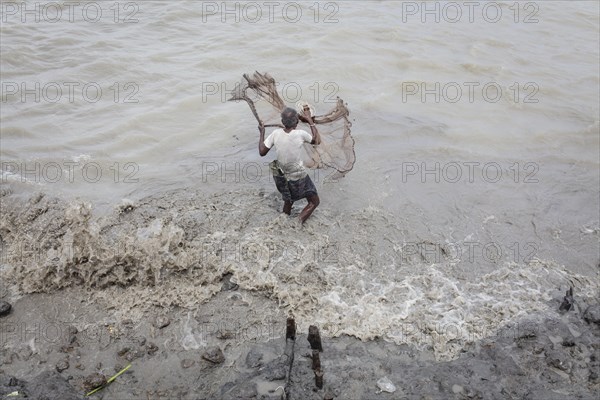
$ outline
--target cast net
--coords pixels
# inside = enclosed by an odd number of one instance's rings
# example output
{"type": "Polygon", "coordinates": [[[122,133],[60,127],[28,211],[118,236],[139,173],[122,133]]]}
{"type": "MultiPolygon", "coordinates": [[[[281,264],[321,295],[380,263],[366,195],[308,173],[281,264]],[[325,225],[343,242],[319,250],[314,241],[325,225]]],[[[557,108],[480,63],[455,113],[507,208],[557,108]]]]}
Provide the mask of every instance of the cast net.
{"type": "MultiPolygon", "coordinates": [[[[334,172],[329,179],[338,179],[342,177],[352,169],[355,161],[354,140],[351,135],[351,123],[348,118],[349,112],[347,106],[339,96],[334,106],[325,114],[313,116],[314,123],[318,125],[318,129],[322,142],[318,145],[305,144],[306,155],[304,164],[310,168],[332,168],[334,172]]],[[[241,82],[234,87],[230,101],[244,100],[248,104],[253,114],[259,123],[263,123],[267,127],[282,127],[280,114],[287,106],[278,93],[275,80],[267,73],[263,74],[256,72],[251,76],[244,74],[241,82]]],[[[300,120],[298,128],[311,132],[308,125],[300,120]]]]}

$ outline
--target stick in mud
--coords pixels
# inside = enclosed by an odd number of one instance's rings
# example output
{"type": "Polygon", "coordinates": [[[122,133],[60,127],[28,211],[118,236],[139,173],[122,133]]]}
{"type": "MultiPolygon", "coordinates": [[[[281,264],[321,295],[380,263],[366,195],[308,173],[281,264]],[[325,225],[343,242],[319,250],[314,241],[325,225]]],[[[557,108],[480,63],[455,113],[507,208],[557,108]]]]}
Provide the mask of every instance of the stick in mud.
{"type": "Polygon", "coordinates": [[[295,340],[296,332],[296,324],[294,318],[289,317],[287,318],[286,335],[286,339],[288,339],[295,340]]]}
{"type": "Polygon", "coordinates": [[[321,369],[321,365],[320,360],[319,351],[315,349],[316,350],[312,350],[312,369],[316,371],[321,369]]]}
{"type": "Polygon", "coordinates": [[[315,377],[315,384],[317,388],[322,389],[323,387],[323,376],[324,374],[322,370],[320,369],[314,371],[315,377]]]}
{"type": "Polygon", "coordinates": [[[323,351],[321,341],[320,335],[319,331],[317,327],[313,325],[312,324],[309,328],[308,340],[311,346],[311,349],[315,350],[315,349],[321,352],[323,351]]]}

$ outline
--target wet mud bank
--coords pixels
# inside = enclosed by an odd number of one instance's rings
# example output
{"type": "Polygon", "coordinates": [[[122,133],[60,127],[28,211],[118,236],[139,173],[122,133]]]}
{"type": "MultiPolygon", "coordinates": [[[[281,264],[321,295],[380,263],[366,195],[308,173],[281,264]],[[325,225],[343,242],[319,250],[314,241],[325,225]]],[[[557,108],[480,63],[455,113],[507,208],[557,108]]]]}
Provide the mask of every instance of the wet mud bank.
{"type": "MultiPolygon", "coordinates": [[[[465,347],[459,357],[451,361],[436,361],[433,349],[418,349],[410,345],[398,345],[379,339],[365,341],[346,335],[334,338],[321,336],[322,351],[313,351],[306,332],[297,331],[294,340],[286,339],[286,320],[274,302],[238,289],[224,290],[193,310],[176,308],[148,310],[141,318],[117,318],[108,310],[85,301],[85,296],[78,290],[69,289],[60,293],[27,295],[15,302],[12,312],[1,319],[2,333],[0,396],[13,394],[14,398],[81,399],[97,384],[101,384],[129,364],[130,368],[105,388],[89,397],[93,399],[467,399],[596,399],[600,389],[600,309],[598,304],[577,304],[573,310],[548,316],[533,315],[500,330],[498,334],[465,347]],[[316,385],[314,367],[314,354],[318,354],[322,380],[321,389],[316,385]]],[[[551,303],[558,308],[561,299],[557,298],[551,303]]]]}
{"type": "Polygon", "coordinates": [[[402,255],[402,244],[409,240],[433,240],[427,237],[412,237],[400,220],[382,210],[368,208],[342,215],[325,207],[302,227],[278,212],[279,200],[275,194],[258,191],[204,195],[198,192],[171,192],[135,201],[125,200],[110,213],[96,218],[86,202],[67,202],[41,194],[23,199],[3,189],[0,223],[2,265],[0,269],[0,300],[4,301],[0,321],[0,395],[15,398],[79,399],[126,368],[112,383],[88,398],[111,399],[431,399],[463,398],[594,399],[599,395],[600,325],[597,281],[592,277],[578,275],[551,261],[537,260],[529,264],[498,264],[495,271],[465,278],[453,264],[430,265],[418,254],[402,255]],[[316,356],[307,338],[310,325],[319,328],[323,351],[316,356]],[[295,340],[286,339],[286,320],[292,316],[297,324],[295,340]],[[573,288],[572,298],[565,303],[565,290],[573,288]]]}

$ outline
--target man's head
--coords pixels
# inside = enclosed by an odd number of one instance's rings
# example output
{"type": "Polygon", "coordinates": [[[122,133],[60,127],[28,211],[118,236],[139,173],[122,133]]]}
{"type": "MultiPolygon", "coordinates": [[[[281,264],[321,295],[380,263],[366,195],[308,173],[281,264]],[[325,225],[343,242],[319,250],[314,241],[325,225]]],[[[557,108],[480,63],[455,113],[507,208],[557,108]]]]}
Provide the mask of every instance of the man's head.
{"type": "Polygon", "coordinates": [[[284,109],[281,115],[282,122],[285,127],[289,129],[294,128],[297,126],[299,120],[297,111],[292,108],[288,108],[290,107],[284,109]]]}

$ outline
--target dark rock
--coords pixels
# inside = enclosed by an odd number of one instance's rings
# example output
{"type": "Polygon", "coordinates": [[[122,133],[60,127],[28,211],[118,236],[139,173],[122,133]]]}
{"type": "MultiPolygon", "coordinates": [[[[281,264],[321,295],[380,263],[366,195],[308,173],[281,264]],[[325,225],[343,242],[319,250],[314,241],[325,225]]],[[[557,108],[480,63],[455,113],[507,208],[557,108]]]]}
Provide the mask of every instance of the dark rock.
{"type": "Polygon", "coordinates": [[[333,400],[335,396],[334,395],[330,390],[326,390],[324,394],[323,400],[333,400]]]}
{"type": "Polygon", "coordinates": [[[286,378],[286,375],[289,369],[289,367],[284,364],[280,362],[275,362],[270,364],[266,367],[264,371],[264,378],[270,381],[278,380],[282,380],[286,378]]]}
{"type": "Polygon", "coordinates": [[[106,384],[107,383],[107,379],[106,378],[103,374],[97,373],[93,373],[84,378],[83,384],[84,388],[88,392],[106,384]]]}
{"type": "Polygon", "coordinates": [[[570,370],[570,366],[566,356],[563,352],[555,351],[549,351],[546,355],[546,360],[549,366],[553,367],[566,372],[570,370]]]}
{"type": "Polygon", "coordinates": [[[131,349],[129,347],[125,347],[121,349],[120,349],[117,353],[118,356],[122,357],[126,355],[131,349]]]}
{"type": "Polygon", "coordinates": [[[171,322],[169,318],[165,316],[159,316],[155,319],[155,323],[154,324],[156,328],[161,329],[162,329],[168,326],[170,323],[171,322]]]}
{"type": "Polygon", "coordinates": [[[68,383],[66,379],[56,372],[52,371],[47,371],[32,379],[32,381],[27,383],[26,388],[29,398],[33,399],[56,400],[80,400],[84,398],[75,388],[68,383]]]}
{"type": "Polygon", "coordinates": [[[121,326],[126,329],[133,329],[134,325],[133,321],[130,319],[125,319],[121,321],[121,326]]]}
{"type": "Polygon", "coordinates": [[[588,307],[585,311],[583,315],[584,320],[589,324],[593,324],[598,325],[600,326],[600,304],[596,304],[588,307]]]}
{"type": "Polygon", "coordinates": [[[227,291],[238,290],[236,289],[240,286],[230,281],[233,275],[231,273],[227,273],[221,278],[222,284],[221,292],[222,291],[227,291]]]}
{"type": "Polygon", "coordinates": [[[138,358],[139,358],[143,357],[144,353],[143,350],[139,350],[137,349],[135,350],[131,350],[125,354],[124,358],[128,361],[132,361],[138,358]]]}
{"type": "Polygon", "coordinates": [[[151,342],[149,342],[146,346],[146,350],[147,354],[152,356],[153,355],[158,351],[158,347],[155,343],[151,342]]]}
{"type": "Polygon", "coordinates": [[[253,348],[248,352],[248,353],[246,357],[246,365],[251,368],[255,368],[260,366],[262,365],[263,353],[258,350],[259,349],[253,348]]]}
{"type": "Polygon", "coordinates": [[[69,363],[67,359],[60,360],[62,361],[57,362],[55,366],[57,372],[58,371],[59,373],[69,368],[69,363]]]}
{"type": "Polygon", "coordinates": [[[220,348],[216,346],[208,348],[202,355],[202,358],[212,363],[217,364],[223,363],[225,360],[224,354],[220,348]]]}
{"type": "Polygon", "coordinates": [[[217,338],[221,340],[227,340],[232,339],[235,337],[234,333],[228,330],[219,330],[217,333],[217,338]]]}
{"type": "Polygon", "coordinates": [[[0,301],[0,317],[2,317],[9,314],[11,312],[11,308],[12,308],[11,304],[5,301],[0,301]]]}
{"type": "Polygon", "coordinates": [[[559,307],[559,311],[565,312],[570,310],[573,309],[574,302],[573,293],[573,288],[571,287],[570,289],[566,291],[566,295],[564,296],[563,301],[559,307]]]}
{"type": "Polygon", "coordinates": [[[195,361],[190,359],[183,359],[181,362],[181,366],[183,369],[187,369],[191,367],[195,364],[195,361]]]}

